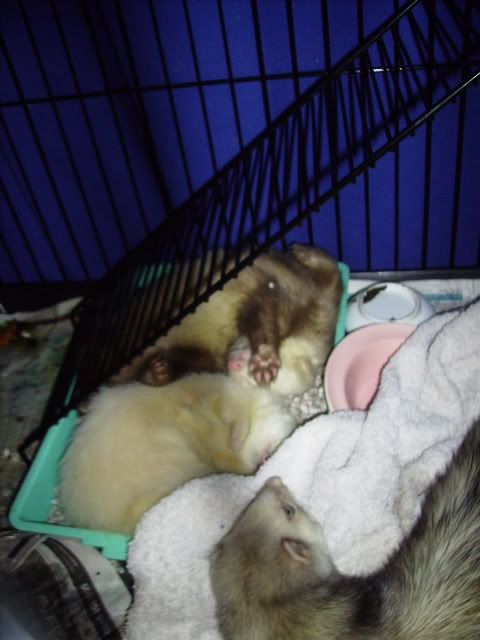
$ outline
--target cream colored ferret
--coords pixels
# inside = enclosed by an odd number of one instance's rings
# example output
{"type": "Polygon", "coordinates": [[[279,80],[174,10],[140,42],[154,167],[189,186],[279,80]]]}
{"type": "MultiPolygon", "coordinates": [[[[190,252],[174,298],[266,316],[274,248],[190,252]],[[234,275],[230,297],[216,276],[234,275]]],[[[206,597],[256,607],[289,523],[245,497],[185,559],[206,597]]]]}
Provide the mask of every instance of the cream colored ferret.
{"type": "Polygon", "coordinates": [[[162,498],[190,479],[220,472],[251,474],[295,427],[295,421],[286,409],[280,396],[267,389],[249,385],[224,374],[190,374],[164,387],[151,387],[137,382],[101,390],[94,398],[66,453],[61,467],[60,490],[66,520],[70,524],[87,528],[131,534],[143,513],[162,498]]]}

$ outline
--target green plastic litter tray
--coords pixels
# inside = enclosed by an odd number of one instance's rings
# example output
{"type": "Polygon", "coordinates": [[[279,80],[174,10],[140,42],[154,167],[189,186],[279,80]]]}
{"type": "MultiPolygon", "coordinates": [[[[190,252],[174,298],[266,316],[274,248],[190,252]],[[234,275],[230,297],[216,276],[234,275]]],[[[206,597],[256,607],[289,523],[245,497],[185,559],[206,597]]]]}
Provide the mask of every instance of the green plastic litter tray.
{"type": "Polygon", "coordinates": [[[348,296],[349,278],[350,272],[349,267],[345,264],[339,261],[338,265],[343,285],[343,291],[340,302],[334,342],[336,346],[345,336],[345,328],[347,305],[349,294],[348,296]]]}
{"type": "MultiPolygon", "coordinates": [[[[78,412],[72,411],[50,428],[39,448],[24,480],[16,496],[9,513],[9,519],[12,526],[20,530],[45,535],[75,538],[83,543],[100,549],[105,557],[117,560],[125,560],[127,556],[129,538],[124,534],[78,528],[48,521],[55,495],[59,465],[78,420],[78,412]]],[[[335,336],[335,345],[345,336],[345,320],[348,295],[349,269],[346,264],[339,263],[344,290],[340,304],[335,336]]]]}

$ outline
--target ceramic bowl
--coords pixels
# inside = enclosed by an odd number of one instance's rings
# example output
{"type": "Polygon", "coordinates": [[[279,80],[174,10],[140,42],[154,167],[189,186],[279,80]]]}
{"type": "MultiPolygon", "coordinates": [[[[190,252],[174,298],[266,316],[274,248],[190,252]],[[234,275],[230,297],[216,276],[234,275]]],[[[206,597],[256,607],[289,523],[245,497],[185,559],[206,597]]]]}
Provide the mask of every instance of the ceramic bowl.
{"type": "Polygon", "coordinates": [[[390,322],[417,325],[434,314],[434,309],[426,298],[410,287],[400,283],[385,282],[373,284],[353,295],[348,302],[346,318],[346,331],[349,332],[369,324],[390,322]]]}
{"type": "Polygon", "coordinates": [[[415,330],[415,326],[406,324],[395,323],[371,324],[347,335],[333,350],[327,362],[324,381],[326,398],[330,412],[345,409],[367,409],[377,389],[383,367],[400,346],[415,330]]]}

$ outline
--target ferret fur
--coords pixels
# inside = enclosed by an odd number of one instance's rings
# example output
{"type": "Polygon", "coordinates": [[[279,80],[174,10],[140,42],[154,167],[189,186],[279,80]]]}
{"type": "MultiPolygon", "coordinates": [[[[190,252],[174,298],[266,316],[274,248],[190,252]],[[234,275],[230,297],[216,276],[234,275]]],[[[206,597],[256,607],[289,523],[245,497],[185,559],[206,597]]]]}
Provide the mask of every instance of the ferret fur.
{"type": "Polygon", "coordinates": [[[278,477],[271,478],[217,546],[212,555],[211,573],[221,633],[226,640],[361,640],[472,640],[480,637],[480,420],[472,428],[444,474],[435,481],[426,494],[421,515],[410,533],[381,570],[367,577],[346,577],[337,573],[328,553],[320,528],[300,507],[278,477]]]}
{"type": "MultiPolygon", "coordinates": [[[[283,396],[300,394],[311,385],[322,363],[313,350],[310,341],[300,338],[290,337],[285,339],[280,348],[280,357],[282,364],[275,378],[268,386],[270,390],[283,396]]],[[[255,378],[249,374],[248,363],[251,356],[251,349],[248,340],[245,336],[240,336],[234,343],[229,351],[227,365],[228,375],[243,384],[257,386],[255,378]]]]}
{"type": "Polygon", "coordinates": [[[221,291],[215,293],[193,313],[186,317],[114,379],[117,383],[133,377],[151,384],[157,384],[149,363],[154,356],[160,357],[168,366],[168,382],[192,371],[225,371],[228,352],[237,338],[243,334],[248,340],[252,351],[249,364],[250,374],[258,384],[269,385],[282,371],[281,380],[272,388],[283,394],[301,393],[313,385],[316,374],[323,366],[332,347],[342,286],[337,263],[326,253],[318,248],[296,245],[288,252],[273,251],[257,258],[251,266],[244,268],[236,278],[228,282],[221,291]]]}
{"type": "Polygon", "coordinates": [[[60,493],[66,521],[76,526],[131,534],[142,514],[163,497],[190,479],[213,473],[228,472],[243,474],[253,473],[264,460],[295,427],[294,420],[285,409],[281,398],[268,390],[242,384],[222,374],[192,374],[166,386],[157,388],[135,383],[102,389],[93,399],[87,414],[75,433],[61,465],[60,493]]]}

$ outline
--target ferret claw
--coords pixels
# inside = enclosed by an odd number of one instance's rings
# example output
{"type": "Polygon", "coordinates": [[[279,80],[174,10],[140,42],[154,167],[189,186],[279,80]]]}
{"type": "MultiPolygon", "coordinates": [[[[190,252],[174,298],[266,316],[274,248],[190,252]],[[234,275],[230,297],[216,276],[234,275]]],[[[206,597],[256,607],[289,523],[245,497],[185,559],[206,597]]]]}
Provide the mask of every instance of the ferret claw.
{"type": "Polygon", "coordinates": [[[267,344],[262,344],[259,347],[257,352],[251,356],[249,363],[249,373],[254,379],[259,386],[263,386],[268,385],[276,379],[281,365],[280,361],[273,347],[267,344]]]}
{"type": "Polygon", "coordinates": [[[160,357],[155,357],[150,360],[144,374],[143,381],[153,386],[163,386],[167,384],[171,381],[171,374],[170,367],[167,361],[160,357]]]}

